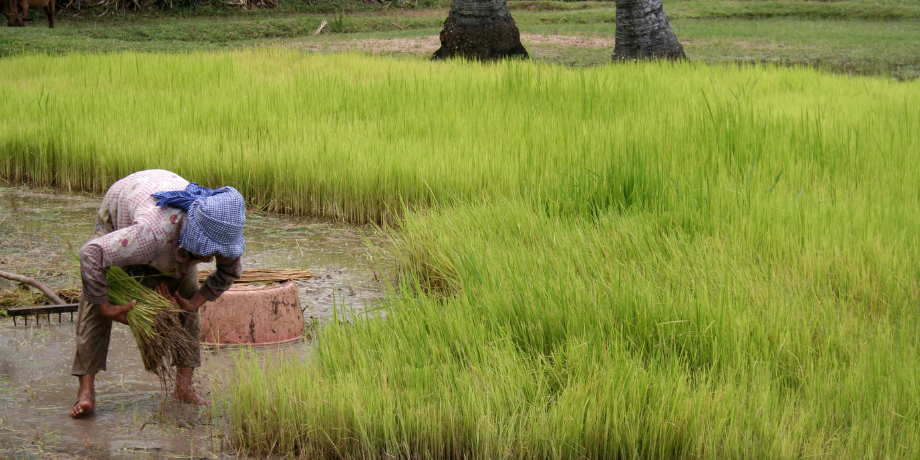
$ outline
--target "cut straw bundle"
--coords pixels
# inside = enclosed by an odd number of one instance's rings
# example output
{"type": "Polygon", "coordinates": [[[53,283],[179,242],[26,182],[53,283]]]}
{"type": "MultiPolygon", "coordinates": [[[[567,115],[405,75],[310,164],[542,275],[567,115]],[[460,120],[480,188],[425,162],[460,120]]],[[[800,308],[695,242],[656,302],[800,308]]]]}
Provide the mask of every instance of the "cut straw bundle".
{"type": "Polygon", "coordinates": [[[144,363],[145,369],[155,374],[164,382],[175,377],[174,368],[176,355],[193,353],[198,338],[192,336],[183,326],[180,315],[182,311],[175,308],[173,303],[156,292],[145,287],[133,277],[117,267],[111,267],[107,275],[110,288],[108,296],[111,303],[118,305],[124,305],[134,300],[138,302],[127,314],[128,325],[135,338],[144,363]]]}
{"type": "MultiPolygon", "coordinates": [[[[290,280],[300,280],[312,278],[314,273],[305,269],[246,269],[240,278],[234,281],[236,283],[273,282],[280,282],[290,280]]],[[[211,272],[203,270],[199,272],[199,281],[204,282],[211,272]]]]}

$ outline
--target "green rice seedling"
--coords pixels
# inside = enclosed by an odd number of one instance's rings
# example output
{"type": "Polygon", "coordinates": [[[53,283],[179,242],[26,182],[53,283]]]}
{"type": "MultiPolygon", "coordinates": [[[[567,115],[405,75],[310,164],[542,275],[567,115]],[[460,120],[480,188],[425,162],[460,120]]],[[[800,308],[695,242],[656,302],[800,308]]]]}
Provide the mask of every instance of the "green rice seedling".
{"type": "Polygon", "coordinates": [[[358,56],[315,56],[269,49],[264,51],[183,55],[130,54],[15,57],[0,64],[0,112],[19,122],[0,125],[0,176],[66,188],[104,190],[112,181],[139,169],[162,167],[211,185],[233,184],[255,205],[270,210],[351,220],[398,223],[389,254],[401,275],[382,319],[356,316],[322,326],[309,359],[240,359],[232,383],[222,392],[235,446],[256,452],[312,458],[764,458],[920,458],[920,308],[920,161],[920,83],[832,75],[803,69],[653,63],[572,69],[521,62],[487,64],[376,59],[358,56]]]}
{"type": "Polygon", "coordinates": [[[183,326],[179,316],[182,312],[176,309],[173,303],[156,292],[147,288],[119,267],[111,267],[106,275],[110,285],[109,301],[118,305],[124,305],[136,299],[136,304],[127,314],[128,325],[137,343],[146,370],[156,374],[164,383],[175,377],[174,361],[177,354],[190,352],[197,338],[192,337],[183,326]]]}

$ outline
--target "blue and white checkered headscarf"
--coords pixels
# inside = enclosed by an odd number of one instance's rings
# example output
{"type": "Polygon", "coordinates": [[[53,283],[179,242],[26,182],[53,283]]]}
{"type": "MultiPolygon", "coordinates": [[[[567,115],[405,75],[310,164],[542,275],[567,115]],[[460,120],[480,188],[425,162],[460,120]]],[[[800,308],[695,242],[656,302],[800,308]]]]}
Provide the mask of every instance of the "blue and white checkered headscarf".
{"type": "Polygon", "coordinates": [[[186,224],[180,236],[180,245],[193,254],[204,256],[220,255],[227,258],[235,259],[241,256],[245,250],[245,243],[242,232],[245,221],[245,202],[240,193],[232,187],[226,186],[214,190],[200,186],[196,183],[191,183],[183,190],[160,192],[150,195],[158,200],[157,205],[161,207],[174,207],[187,211],[186,224]]]}

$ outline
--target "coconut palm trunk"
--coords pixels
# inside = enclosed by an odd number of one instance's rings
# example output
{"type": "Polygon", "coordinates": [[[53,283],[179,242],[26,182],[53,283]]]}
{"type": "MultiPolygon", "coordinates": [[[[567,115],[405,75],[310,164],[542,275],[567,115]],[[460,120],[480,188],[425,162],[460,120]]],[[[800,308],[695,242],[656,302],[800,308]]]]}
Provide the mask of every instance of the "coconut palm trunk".
{"type": "Polygon", "coordinates": [[[659,59],[663,58],[675,60],[686,58],[683,49],[672,29],[661,0],[616,0],[616,40],[614,52],[612,56],[613,60],[659,59]]]}
{"type": "Polygon", "coordinates": [[[512,57],[528,57],[528,53],[521,43],[519,31],[509,11],[507,0],[453,0],[449,15],[444,24],[444,28],[440,34],[441,47],[432,55],[436,59],[459,57],[470,59],[491,60],[512,57]]]}

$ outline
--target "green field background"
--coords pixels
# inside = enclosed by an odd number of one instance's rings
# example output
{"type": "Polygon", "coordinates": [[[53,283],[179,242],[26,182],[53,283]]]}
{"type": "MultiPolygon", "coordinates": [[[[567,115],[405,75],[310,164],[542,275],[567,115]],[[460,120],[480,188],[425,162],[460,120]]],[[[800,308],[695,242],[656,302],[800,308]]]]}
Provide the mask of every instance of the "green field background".
{"type": "Polygon", "coordinates": [[[836,75],[804,69],[657,63],[575,69],[529,62],[482,64],[383,59],[354,55],[315,55],[274,49],[221,53],[30,56],[0,60],[0,112],[7,116],[0,128],[1,177],[71,189],[103,191],[112,181],[138,169],[165,167],[208,186],[234,184],[258,209],[382,224],[393,237],[386,254],[399,273],[389,300],[372,313],[329,323],[318,333],[315,359],[239,360],[235,381],[218,397],[238,447],[256,452],[356,458],[912,458],[920,455],[918,338],[920,191],[920,83],[836,75]]]}

